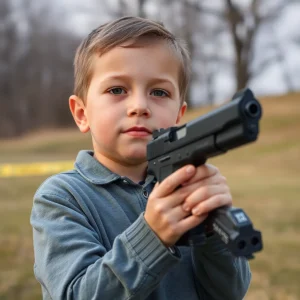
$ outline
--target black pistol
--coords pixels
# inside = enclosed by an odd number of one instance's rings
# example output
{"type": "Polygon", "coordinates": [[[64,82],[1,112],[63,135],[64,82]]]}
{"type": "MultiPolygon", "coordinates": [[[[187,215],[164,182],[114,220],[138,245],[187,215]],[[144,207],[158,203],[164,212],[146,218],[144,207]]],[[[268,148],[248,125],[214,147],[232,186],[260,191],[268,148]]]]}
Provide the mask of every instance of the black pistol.
{"type": "MultiPolygon", "coordinates": [[[[255,141],[259,133],[259,121],[262,115],[262,109],[260,103],[254,96],[251,90],[247,88],[237,92],[233,97],[232,100],[216,109],[181,126],[157,130],[153,134],[153,138],[147,146],[148,173],[153,175],[160,182],[172,173],[185,165],[190,164],[197,166],[205,163],[208,158],[223,154],[229,150],[255,141]]],[[[217,234],[231,252],[236,256],[244,256],[249,259],[254,257],[253,253],[261,250],[263,246],[261,232],[253,228],[251,220],[241,208],[231,207],[221,207],[211,212],[205,222],[185,233],[177,243],[177,245],[192,246],[202,245],[205,241],[207,235],[212,233],[217,234]]]]}

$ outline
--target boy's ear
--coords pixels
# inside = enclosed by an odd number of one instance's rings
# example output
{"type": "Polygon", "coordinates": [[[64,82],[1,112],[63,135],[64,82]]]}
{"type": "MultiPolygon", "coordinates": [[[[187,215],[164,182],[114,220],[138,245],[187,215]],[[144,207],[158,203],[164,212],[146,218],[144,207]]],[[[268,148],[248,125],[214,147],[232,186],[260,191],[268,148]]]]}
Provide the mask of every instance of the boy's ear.
{"type": "Polygon", "coordinates": [[[73,95],[69,97],[69,107],[75,121],[79,129],[82,133],[85,133],[89,131],[89,126],[86,114],[86,108],[82,99],[75,95],[73,95]]]}
{"type": "Polygon", "coordinates": [[[179,124],[181,120],[182,117],[186,111],[187,107],[187,103],[185,101],[180,108],[179,112],[178,113],[177,119],[176,120],[176,124],[179,124]]]}

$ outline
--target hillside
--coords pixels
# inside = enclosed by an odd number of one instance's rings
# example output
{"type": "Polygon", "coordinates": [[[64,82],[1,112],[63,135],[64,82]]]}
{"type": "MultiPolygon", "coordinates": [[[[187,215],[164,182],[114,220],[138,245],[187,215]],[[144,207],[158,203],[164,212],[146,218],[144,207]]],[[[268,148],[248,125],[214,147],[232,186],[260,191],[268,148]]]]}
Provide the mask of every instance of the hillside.
{"type": "MultiPolygon", "coordinates": [[[[300,94],[292,94],[280,97],[273,97],[261,99],[263,114],[259,139],[254,143],[232,151],[209,161],[217,166],[228,180],[234,200],[234,205],[243,208],[247,213],[253,222],[254,227],[262,231],[264,246],[263,251],[256,254],[256,258],[250,261],[253,275],[251,286],[245,300],[293,300],[300,299],[300,262],[299,258],[300,246],[300,94]]],[[[13,299],[32,300],[41,299],[39,286],[33,276],[32,266],[33,262],[32,233],[29,221],[33,195],[39,184],[44,180],[46,176],[28,176],[16,178],[0,178],[1,201],[0,220],[1,218],[0,237],[0,299],[8,300],[13,299]]],[[[59,132],[53,131],[35,133],[18,140],[12,140],[0,141],[0,163],[70,160],[74,159],[79,149],[91,148],[88,135],[81,135],[76,129],[59,132]]],[[[211,108],[189,111],[183,121],[188,121],[202,114],[211,108]]]]}

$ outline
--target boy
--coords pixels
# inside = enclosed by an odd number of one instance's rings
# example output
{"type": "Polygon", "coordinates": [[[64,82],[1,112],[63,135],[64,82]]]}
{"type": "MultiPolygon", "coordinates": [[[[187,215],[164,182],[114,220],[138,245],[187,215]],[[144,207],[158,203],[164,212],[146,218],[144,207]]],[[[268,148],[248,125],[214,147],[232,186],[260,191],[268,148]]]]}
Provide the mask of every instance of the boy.
{"type": "Polygon", "coordinates": [[[81,132],[91,132],[93,151],[80,151],[77,157],[74,170],[53,176],[44,182],[35,194],[31,220],[33,232],[35,255],[35,275],[42,287],[43,299],[182,299],[243,299],[250,283],[250,271],[246,259],[233,257],[214,235],[208,237],[206,244],[200,247],[176,247],[176,242],[187,231],[203,222],[210,211],[220,206],[233,204],[225,179],[216,168],[210,165],[195,167],[191,165],[183,167],[158,184],[153,177],[147,174],[146,145],[151,140],[154,129],[165,128],[178,124],[186,109],[185,97],[188,81],[189,58],[185,46],[160,24],[149,20],[133,17],[125,17],[106,24],[91,32],[78,48],[75,58],[75,93],[69,99],[69,106],[75,121],[81,132]]]}

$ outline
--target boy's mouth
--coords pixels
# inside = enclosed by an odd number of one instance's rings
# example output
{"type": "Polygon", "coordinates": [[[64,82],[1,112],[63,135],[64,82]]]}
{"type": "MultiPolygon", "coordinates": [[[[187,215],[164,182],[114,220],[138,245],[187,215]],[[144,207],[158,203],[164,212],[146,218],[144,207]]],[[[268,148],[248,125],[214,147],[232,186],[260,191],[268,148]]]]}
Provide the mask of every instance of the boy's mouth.
{"type": "Polygon", "coordinates": [[[129,135],[139,137],[147,136],[152,135],[152,131],[145,127],[133,126],[135,127],[132,127],[124,131],[124,133],[127,133],[129,135]]]}

